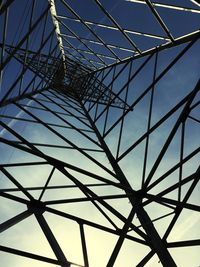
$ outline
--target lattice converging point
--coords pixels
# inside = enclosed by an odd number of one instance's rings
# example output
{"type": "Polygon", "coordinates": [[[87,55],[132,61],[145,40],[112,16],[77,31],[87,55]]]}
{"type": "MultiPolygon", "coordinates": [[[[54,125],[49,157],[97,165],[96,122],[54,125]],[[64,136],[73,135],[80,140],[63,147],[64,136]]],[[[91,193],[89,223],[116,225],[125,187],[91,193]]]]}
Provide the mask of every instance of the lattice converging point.
{"type": "Polygon", "coordinates": [[[199,26],[200,4],[195,0],[174,1],[164,0],[159,2],[147,0],[42,0],[2,0],[0,4],[0,183],[0,265],[4,267],[50,266],[75,267],[99,267],[162,266],[166,267],[177,266],[186,267],[199,265],[199,229],[200,129],[200,116],[199,43],[200,33],[199,26]]]}

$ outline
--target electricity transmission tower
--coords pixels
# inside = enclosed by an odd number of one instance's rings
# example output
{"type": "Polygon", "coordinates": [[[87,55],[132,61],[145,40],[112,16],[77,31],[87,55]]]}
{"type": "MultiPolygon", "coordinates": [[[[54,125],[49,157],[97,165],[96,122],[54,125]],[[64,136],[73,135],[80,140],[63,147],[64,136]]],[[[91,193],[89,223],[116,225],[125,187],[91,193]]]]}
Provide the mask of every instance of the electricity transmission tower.
{"type": "Polygon", "coordinates": [[[200,243],[198,226],[200,162],[200,92],[199,71],[200,67],[199,24],[200,6],[199,1],[176,1],[124,0],[81,0],[77,1],[63,0],[6,0],[0,2],[0,156],[0,249],[1,265],[5,267],[26,266],[98,267],[163,266],[195,266],[199,264],[198,251],[200,243]]]}

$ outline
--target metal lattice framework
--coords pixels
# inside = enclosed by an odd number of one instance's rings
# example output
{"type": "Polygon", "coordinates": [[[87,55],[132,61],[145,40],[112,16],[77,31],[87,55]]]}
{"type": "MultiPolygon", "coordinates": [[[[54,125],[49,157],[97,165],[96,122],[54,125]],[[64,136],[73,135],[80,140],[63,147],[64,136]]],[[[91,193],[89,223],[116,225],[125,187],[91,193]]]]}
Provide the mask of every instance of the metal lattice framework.
{"type": "Polygon", "coordinates": [[[2,266],[57,266],[111,267],[144,266],[150,262],[155,266],[189,266],[197,266],[200,241],[198,236],[199,188],[200,169],[199,164],[200,109],[199,54],[199,21],[200,5],[198,1],[172,1],[128,0],[112,1],[86,0],[82,1],[54,0],[38,0],[20,1],[6,0],[0,2],[0,62],[0,128],[0,168],[1,172],[0,181],[0,230],[1,234],[0,253],[2,266]]]}

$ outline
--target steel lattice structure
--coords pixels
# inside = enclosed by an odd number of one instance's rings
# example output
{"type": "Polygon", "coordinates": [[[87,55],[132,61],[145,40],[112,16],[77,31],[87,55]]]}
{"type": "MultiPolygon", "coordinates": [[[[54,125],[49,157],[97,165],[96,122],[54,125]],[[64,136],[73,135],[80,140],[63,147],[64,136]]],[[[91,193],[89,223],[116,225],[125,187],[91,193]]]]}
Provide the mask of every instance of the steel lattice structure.
{"type": "Polygon", "coordinates": [[[151,266],[179,266],[198,266],[199,231],[197,226],[199,210],[200,146],[200,124],[199,39],[200,35],[199,24],[200,5],[198,1],[175,1],[172,5],[170,1],[130,0],[85,0],[81,1],[57,0],[38,0],[20,1],[6,0],[0,2],[0,65],[0,126],[1,156],[0,197],[1,201],[0,226],[1,237],[0,254],[2,266],[65,266],[104,267],[151,266]]]}

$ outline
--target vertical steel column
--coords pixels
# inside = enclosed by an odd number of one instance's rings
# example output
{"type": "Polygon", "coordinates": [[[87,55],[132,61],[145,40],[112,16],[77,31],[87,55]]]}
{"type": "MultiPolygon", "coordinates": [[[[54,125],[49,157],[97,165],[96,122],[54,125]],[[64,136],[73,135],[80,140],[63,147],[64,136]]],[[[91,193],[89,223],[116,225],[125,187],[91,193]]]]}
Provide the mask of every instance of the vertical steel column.
{"type": "Polygon", "coordinates": [[[36,218],[40,226],[48,241],[57,258],[61,263],[61,266],[64,267],[70,267],[70,265],[67,260],[55,237],[54,236],[50,228],[42,214],[43,213],[38,212],[38,208],[36,208],[35,215],[36,218]]]}
{"type": "Polygon", "coordinates": [[[79,224],[80,230],[81,240],[83,253],[84,263],[85,267],[89,267],[88,255],[87,252],[86,242],[85,238],[84,227],[82,223],[79,224]]]}

